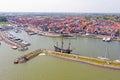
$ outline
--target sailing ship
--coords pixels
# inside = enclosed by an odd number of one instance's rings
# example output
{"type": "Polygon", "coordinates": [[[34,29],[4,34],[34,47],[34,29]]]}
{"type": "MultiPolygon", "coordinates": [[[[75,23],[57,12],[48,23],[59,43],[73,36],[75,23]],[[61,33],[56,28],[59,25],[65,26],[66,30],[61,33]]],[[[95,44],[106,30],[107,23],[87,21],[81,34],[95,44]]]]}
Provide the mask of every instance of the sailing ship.
{"type": "Polygon", "coordinates": [[[61,48],[58,47],[58,41],[57,43],[56,47],[55,45],[54,48],[56,52],[66,53],[70,54],[72,51],[70,48],[70,44],[71,46],[70,41],[69,39],[69,45],[68,49],[63,49],[63,43],[64,45],[63,41],[63,37],[62,39],[62,43],[61,48]]]}
{"type": "Polygon", "coordinates": [[[102,60],[109,61],[110,59],[106,57],[108,56],[109,58],[108,46],[106,44],[106,49],[105,56],[102,57],[102,56],[97,57],[97,58],[102,60]]]}

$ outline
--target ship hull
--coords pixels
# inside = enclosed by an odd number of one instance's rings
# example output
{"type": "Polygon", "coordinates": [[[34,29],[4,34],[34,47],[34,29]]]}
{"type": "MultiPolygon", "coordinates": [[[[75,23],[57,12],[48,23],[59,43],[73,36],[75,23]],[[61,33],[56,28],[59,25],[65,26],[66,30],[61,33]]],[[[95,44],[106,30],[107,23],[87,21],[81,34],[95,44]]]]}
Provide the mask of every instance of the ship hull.
{"type": "Polygon", "coordinates": [[[69,54],[73,51],[69,49],[62,49],[56,46],[54,46],[56,52],[68,53],[69,54]]]}

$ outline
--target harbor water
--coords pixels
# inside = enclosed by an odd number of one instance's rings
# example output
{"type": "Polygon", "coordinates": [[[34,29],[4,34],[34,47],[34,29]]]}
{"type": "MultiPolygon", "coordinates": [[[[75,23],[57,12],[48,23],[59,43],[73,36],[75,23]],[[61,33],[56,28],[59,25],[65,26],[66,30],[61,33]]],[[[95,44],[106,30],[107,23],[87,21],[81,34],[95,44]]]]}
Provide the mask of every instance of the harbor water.
{"type": "MultiPolygon", "coordinates": [[[[27,32],[22,31],[21,33],[10,32],[10,33],[15,35],[16,36],[31,43],[32,44],[28,47],[29,49],[25,51],[21,51],[15,50],[11,48],[12,46],[2,41],[1,40],[0,51],[0,80],[119,80],[120,78],[119,73],[120,75],[120,71],[119,70],[115,70],[98,67],[91,65],[85,64],[83,63],[66,60],[61,59],[49,56],[38,56],[27,62],[22,64],[13,64],[14,60],[22,55],[23,55],[38,49],[45,49],[52,50],[55,48],[52,46],[56,45],[56,42],[58,42],[58,46],[61,47],[61,38],[49,37],[42,36],[38,35],[33,35],[31,36],[26,33],[27,32]]],[[[86,56],[92,57],[105,56],[113,60],[118,59],[119,59],[120,55],[119,53],[120,51],[120,42],[118,41],[112,41],[108,43],[107,42],[103,42],[102,39],[95,39],[82,37],[79,37],[75,38],[65,38],[63,39],[64,43],[64,48],[68,48],[68,44],[70,40],[71,44],[71,47],[69,47],[73,50],[73,54],[81,55],[86,56]],[[106,51],[106,46],[108,49],[108,51],[106,51]]]]}

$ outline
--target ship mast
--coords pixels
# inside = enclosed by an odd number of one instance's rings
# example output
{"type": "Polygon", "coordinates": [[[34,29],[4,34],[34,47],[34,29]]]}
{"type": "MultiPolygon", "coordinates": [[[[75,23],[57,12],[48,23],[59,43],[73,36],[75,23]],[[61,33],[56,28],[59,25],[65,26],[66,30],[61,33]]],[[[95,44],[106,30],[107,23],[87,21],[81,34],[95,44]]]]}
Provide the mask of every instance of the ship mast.
{"type": "Polygon", "coordinates": [[[61,43],[61,48],[63,51],[63,43],[64,45],[63,40],[63,36],[62,39],[62,43],[61,41],[62,45],[61,43]]]}
{"type": "Polygon", "coordinates": [[[108,48],[108,44],[106,44],[106,49],[105,58],[107,58],[108,57],[109,59],[109,53],[108,48]]]}
{"type": "Polygon", "coordinates": [[[69,44],[68,48],[70,51],[70,46],[71,44],[69,39],[69,44]]]}
{"type": "Polygon", "coordinates": [[[58,42],[56,42],[56,46],[58,47],[58,42]]]}

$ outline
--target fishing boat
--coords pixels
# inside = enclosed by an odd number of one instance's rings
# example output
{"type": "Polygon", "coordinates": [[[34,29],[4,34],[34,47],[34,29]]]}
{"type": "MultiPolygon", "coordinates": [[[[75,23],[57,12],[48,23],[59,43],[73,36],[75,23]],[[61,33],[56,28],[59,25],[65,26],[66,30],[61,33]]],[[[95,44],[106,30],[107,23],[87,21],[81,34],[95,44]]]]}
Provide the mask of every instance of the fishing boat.
{"type": "Polygon", "coordinates": [[[70,54],[72,51],[70,48],[70,42],[69,40],[69,45],[68,49],[63,49],[63,43],[64,45],[63,40],[62,38],[62,43],[61,48],[58,47],[58,43],[57,41],[57,46],[54,46],[54,50],[57,52],[66,53],[70,54]]]}

